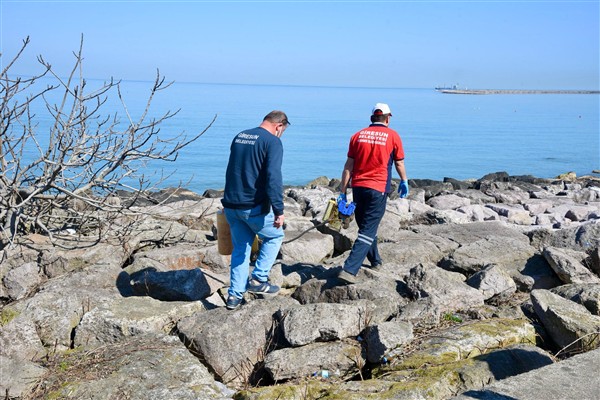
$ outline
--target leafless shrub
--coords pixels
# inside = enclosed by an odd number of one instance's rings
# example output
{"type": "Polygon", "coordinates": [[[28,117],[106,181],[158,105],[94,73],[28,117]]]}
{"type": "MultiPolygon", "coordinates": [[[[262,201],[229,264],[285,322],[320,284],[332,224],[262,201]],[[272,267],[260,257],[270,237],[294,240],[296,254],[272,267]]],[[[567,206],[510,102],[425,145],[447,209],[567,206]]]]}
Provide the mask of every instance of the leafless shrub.
{"type": "Polygon", "coordinates": [[[83,36],[79,48],[74,54],[74,65],[67,78],[62,78],[41,55],[37,58],[44,71],[31,78],[16,77],[10,72],[29,44],[29,38],[25,39],[19,53],[7,63],[0,73],[0,250],[17,242],[19,238],[29,233],[39,233],[49,236],[53,243],[68,247],[75,247],[82,237],[98,241],[111,235],[117,237],[123,232],[131,231],[132,224],[142,215],[130,209],[136,198],[145,196],[157,188],[166,177],[149,177],[143,172],[150,161],[176,161],[179,151],[198,139],[212,124],[217,116],[201,132],[188,137],[182,133],[170,138],[159,135],[161,124],[179,113],[169,111],[158,117],[149,116],[150,105],[157,94],[171,85],[158,72],[141,115],[135,119],[130,113],[121,94],[121,82],[111,79],[93,91],[82,76],[83,36]],[[123,118],[117,113],[101,114],[108,98],[116,92],[121,106],[123,118]],[[41,101],[51,121],[48,131],[40,131],[40,115],[34,114],[41,101]],[[117,194],[124,191],[130,194],[127,202],[121,202],[117,194]],[[42,88],[41,78],[49,78],[53,83],[42,88]],[[49,100],[58,96],[58,101],[49,100]]]}

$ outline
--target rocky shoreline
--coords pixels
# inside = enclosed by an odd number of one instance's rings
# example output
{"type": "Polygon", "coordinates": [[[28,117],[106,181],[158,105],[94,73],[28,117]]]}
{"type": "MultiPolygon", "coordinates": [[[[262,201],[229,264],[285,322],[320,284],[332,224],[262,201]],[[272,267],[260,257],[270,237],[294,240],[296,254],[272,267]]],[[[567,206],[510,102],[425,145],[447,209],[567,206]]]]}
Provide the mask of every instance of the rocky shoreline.
{"type": "MultiPolygon", "coordinates": [[[[566,174],[551,180],[499,172],[474,180],[410,180],[411,194],[406,200],[391,196],[378,235],[384,265],[380,270],[361,269],[359,284],[341,285],[335,277],[357,234],[356,224],[338,232],[322,222],[322,215],[339,182],[322,177],[305,186],[285,188],[286,238],[270,278],[283,289],[271,299],[249,296],[238,311],[225,310],[222,293],[228,282],[228,257],[217,252],[216,219],[221,193],[213,190],[200,194],[178,191],[167,205],[138,204],[136,208],[146,216],[123,244],[102,243],[73,251],[51,246],[45,237],[32,235],[13,249],[0,250],[1,299],[0,358],[0,390],[8,398],[175,399],[381,399],[447,399],[485,389],[491,384],[564,362],[577,354],[600,351],[600,178],[566,174]]],[[[594,381],[584,393],[597,394],[594,381]]]]}

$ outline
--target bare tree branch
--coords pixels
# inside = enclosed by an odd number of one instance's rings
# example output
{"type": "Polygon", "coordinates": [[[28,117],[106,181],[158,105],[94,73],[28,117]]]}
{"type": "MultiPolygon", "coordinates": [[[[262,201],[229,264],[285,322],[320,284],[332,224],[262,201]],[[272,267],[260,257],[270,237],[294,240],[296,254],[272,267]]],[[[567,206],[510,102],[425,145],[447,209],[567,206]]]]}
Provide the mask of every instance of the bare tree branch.
{"type": "Polygon", "coordinates": [[[63,236],[65,231],[100,239],[105,235],[118,236],[117,225],[124,232],[131,232],[131,225],[141,215],[130,209],[132,202],[120,202],[116,194],[122,191],[130,192],[133,198],[144,197],[146,193],[158,188],[163,180],[153,181],[143,172],[148,161],[175,161],[181,150],[201,137],[214,123],[216,115],[202,131],[188,138],[182,133],[166,139],[161,134],[161,124],[177,115],[179,111],[167,111],[157,117],[150,116],[150,107],[156,95],[170,86],[160,74],[158,70],[143,111],[137,118],[130,113],[121,93],[121,82],[111,79],[95,89],[89,89],[83,74],[83,35],[78,50],[74,52],[74,65],[65,79],[40,55],[37,59],[43,69],[41,73],[31,78],[11,77],[11,67],[23,55],[30,38],[25,39],[21,48],[0,74],[0,250],[14,243],[20,236],[35,232],[47,235],[52,240],[63,236]],[[101,114],[108,98],[116,91],[125,119],[121,119],[116,111],[101,114]],[[50,118],[51,124],[40,124],[34,110],[45,110],[50,118]],[[41,77],[51,77],[56,83],[42,87],[41,77]]]}

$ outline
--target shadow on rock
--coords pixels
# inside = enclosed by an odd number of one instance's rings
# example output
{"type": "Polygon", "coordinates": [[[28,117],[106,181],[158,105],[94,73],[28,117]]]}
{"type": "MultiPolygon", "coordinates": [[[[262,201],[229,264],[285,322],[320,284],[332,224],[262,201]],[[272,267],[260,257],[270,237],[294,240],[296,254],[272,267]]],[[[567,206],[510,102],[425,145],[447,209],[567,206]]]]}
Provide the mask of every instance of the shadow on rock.
{"type": "Polygon", "coordinates": [[[188,270],[158,271],[154,268],[147,268],[130,275],[124,271],[119,274],[116,281],[116,286],[123,297],[140,296],[148,296],[161,301],[195,301],[203,299],[211,295],[211,289],[204,274],[199,268],[188,270]]]}
{"type": "Polygon", "coordinates": [[[482,400],[519,400],[514,397],[503,395],[493,391],[488,390],[474,391],[473,390],[462,393],[463,397],[482,400]]]}

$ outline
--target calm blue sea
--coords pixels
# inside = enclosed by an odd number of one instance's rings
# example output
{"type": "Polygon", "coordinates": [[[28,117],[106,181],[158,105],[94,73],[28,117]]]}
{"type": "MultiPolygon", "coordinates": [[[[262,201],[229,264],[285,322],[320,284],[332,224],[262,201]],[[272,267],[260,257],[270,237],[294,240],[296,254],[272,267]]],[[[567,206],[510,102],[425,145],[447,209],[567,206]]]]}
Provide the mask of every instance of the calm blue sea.
{"type": "MultiPolygon", "coordinates": [[[[433,89],[319,87],[175,83],[167,89],[158,93],[152,104],[151,114],[158,117],[168,110],[180,110],[176,116],[162,124],[161,134],[171,137],[182,132],[191,136],[203,130],[216,114],[216,122],[202,137],[181,151],[175,163],[153,163],[146,167],[149,173],[160,170],[169,177],[162,186],[175,186],[181,182],[185,187],[200,193],[209,188],[218,189],[223,187],[230,142],[239,131],[258,126],[265,114],[274,109],[286,111],[292,124],[283,135],[284,153],[283,175],[285,184],[302,185],[319,176],[339,178],[345,161],[349,138],[355,132],[368,125],[371,108],[376,101],[390,104],[393,115],[391,127],[398,131],[403,141],[409,178],[424,178],[440,180],[446,177],[461,179],[478,178],[490,172],[505,171],[512,175],[529,174],[540,177],[553,177],[570,170],[584,176],[600,168],[600,95],[455,95],[438,93],[433,89]]],[[[130,114],[135,118],[145,106],[152,82],[122,82],[122,94],[130,114]]],[[[114,94],[104,107],[105,113],[125,115],[114,94]]],[[[44,135],[42,123],[39,134],[44,135]]]]}

